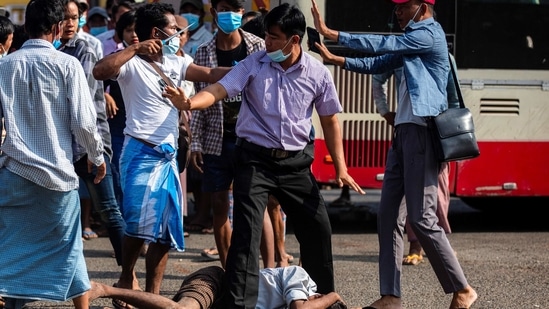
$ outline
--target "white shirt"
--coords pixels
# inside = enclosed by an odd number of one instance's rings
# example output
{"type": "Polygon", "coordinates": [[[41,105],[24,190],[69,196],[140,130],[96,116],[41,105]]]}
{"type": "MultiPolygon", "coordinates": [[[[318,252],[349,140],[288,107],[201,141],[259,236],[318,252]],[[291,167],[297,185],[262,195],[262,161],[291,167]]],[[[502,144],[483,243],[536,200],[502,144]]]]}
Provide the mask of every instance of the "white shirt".
{"type": "MultiPolygon", "coordinates": [[[[162,78],[149,63],[139,57],[135,56],[122,66],[117,78],[124,98],[126,113],[126,126],[124,133],[133,137],[141,139],[158,146],[163,143],[168,143],[177,149],[178,127],[178,111],[169,99],[162,97],[163,90],[160,84],[162,78]]],[[[184,79],[187,68],[192,63],[186,58],[171,55],[163,57],[163,63],[156,63],[166,76],[171,79],[174,85],[179,85],[180,81],[184,79]]]]}
{"type": "Polygon", "coordinates": [[[317,286],[315,282],[310,277],[306,271],[301,266],[288,266],[290,267],[269,268],[261,269],[259,273],[259,279],[258,300],[256,305],[256,309],[282,309],[289,308],[292,301],[299,300],[308,300],[309,297],[316,294],[317,286]]]}
{"type": "Polygon", "coordinates": [[[79,181],[73,167],[72,138],[84,147],[90,160],[96,165],[103,164],[103,144],[96,126],[96,111],[82,66],[77,58],[56,50],[51,43],[41,39],[28,39],[18,51],[5,57],[0,60],[0,81],[0,118],[4,119],[7,136],[1,147],[3,153],[0,157],[0,168],[6,167],[12,172],[41,186],[51,190],[67,192],[78,188],[79,181]]]}

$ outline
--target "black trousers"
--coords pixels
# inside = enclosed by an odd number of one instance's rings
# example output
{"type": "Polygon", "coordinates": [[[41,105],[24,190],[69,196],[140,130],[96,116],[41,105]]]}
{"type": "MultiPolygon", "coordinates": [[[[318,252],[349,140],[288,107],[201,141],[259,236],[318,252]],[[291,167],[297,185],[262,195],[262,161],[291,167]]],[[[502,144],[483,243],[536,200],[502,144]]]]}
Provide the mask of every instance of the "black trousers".
{"type": "Polygon", "coordinates": [[[237,146],[235,150],[235,177],[233,185],[234,206],[233,211],[233,231],[226,265],[227,285],[230,292],[228,308],[243,308],[254,309],[257,301],[259,264],[259,250],[264,216],[269,194],[275,196],[279,201],[283,210],[294,225],[295,235],[300,245],[300,256],[303,267],[317,284],[319,293],[325,294],[334,291],[333,264],[331,238],[331,228],[325,204],[310,168],[313,160],[314,145],[310,144],[304,150],[283,159],[274,158],[268,155],[241,148],[237,146]]]}

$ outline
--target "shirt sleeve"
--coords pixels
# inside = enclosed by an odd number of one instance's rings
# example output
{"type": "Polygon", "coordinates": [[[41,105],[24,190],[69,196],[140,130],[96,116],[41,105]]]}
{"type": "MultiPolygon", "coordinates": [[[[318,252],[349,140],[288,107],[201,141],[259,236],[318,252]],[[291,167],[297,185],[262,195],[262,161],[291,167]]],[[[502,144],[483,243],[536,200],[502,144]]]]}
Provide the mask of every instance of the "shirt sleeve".
{"type": "Polygon", "coordinates": [[[291,303],[296,300],[308,300],[308,297],[316,293],[317,286],[315,282],[311,279],[307,272],[301,267],[297,266],[292,266],[284,268],[282,275],[283,295],[289,309],[291,303]]]}
{"type": "Polygon", "coordinates": [[[394,72],[385,72],[387,73],[376,74],[372,76],[372,92],[375,104],[378,111],[381,116],[383,116],[389,112],[389,107],[387,103],[387,88],[388,81],[391,76],[394,72]]]}
{"type": "Polygon", "coordinates": [[[80,145],[85,148],[89,160],[97,166],[104,162],[103,155],[103,150],[104,146],[98,131],[96,124],[97,115],[84,72],[80,63],[75,62],[79,64],[72,67],[68,72],[67,80],[74,81],[68,86],[67,100],[70,107],[71,105],[71,125],[73,134],[80,145]]]}

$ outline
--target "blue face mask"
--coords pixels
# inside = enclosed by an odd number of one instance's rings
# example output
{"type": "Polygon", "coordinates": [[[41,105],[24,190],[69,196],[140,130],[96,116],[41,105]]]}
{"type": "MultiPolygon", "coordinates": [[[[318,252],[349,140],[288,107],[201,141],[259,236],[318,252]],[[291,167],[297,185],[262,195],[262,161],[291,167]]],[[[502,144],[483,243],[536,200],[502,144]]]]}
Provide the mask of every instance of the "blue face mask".
{"type": "Polygon", "coordinates": [[[268,53],[267,54],[273,62],[277,62],[279,63],[285,61],[291,55],[291,51],[286,55],[285,56],[282,50],[289,44],[290,40],[287,42],[282,49],[279,49],[275,51],[268,53]]]}
{"type": "Polygon", "coordinates": [[[189,26],[190,24],[189,31],[193,31],[197,29],[199,26],[199,20],[200,16],[190,13],[185,13],[180,15],[186,19],[187,19],[189,26]]]}
{"type": "Polygon", "coordinates": [[[86,17],[84,16],[82,16],[79,18],[78,29],[81,29],[86,23],[86,17]]]}
{"type": "Polygon", "coordinates": [[[90,33],[92,36],[96,36],[105,32],[109,30],[108,29],[107,26],[103,26],[99,27],[91,27],[90,29],[90,33]]]}
{"type": "Polygon", "coordinates": [[[238,13],[230,11],[228,12],[221,12],[217,13],[217,24],[219,29],[225,33],[228,34],[235,31],[236,30],[241,26],[242,19],[242,15],[238,13]]]}
{"type": "Polygon", "coordinates": [[[180,38],[178,37],[174,37],[176,38],[173,38],[169,41],[163,44],[162,49],[163,56],[164,55],[174,55],[179,49],[180,42],[180,38]]]}
{"type": "Polygon", "coordinates": [[[55,49],[59,49],[61,47],[62,43],[59,39],[55,39],[52,43],[52,45],[53,45],[55,49]]]}

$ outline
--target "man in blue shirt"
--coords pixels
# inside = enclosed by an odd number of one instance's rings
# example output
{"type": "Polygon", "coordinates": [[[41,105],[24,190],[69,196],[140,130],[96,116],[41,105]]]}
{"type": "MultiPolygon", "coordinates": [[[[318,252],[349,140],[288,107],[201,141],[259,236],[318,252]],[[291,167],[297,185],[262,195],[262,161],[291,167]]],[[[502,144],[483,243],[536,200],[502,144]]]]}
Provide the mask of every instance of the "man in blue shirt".
{"type": "Polygon", "coordinates": [[[333,55],[322,44],[317,44],[325,61],[330,62],[352,71],[371,74],[387,72],[402,67],[403,71],[401,82],[397,85],[399,107],[394,121],[395,135],[387,160],[378,217],[378,229],[380,248],[379,266],[380,270],[380,293],[382,297],[366,308],[387,309],[402,308],[400,280],[404,247],[403,232],[406,211],[400,211],[401,199],[405,197],[409,222],[424,249],[445,292],[454,295],[449,309],[469,308],[478,296],[468,283],[443,229],[436,224],[437,192],[437,180],[440,164],[435,154],[429,121],[448,108],[446,87],[448,82],[449,64],[447,45],[443,29],[433,18],[435,0],[391,0],[396,4],[395,12],[399,25],[404,31],[403,35],[350,34],[329,29],[321,19],[316,3],[312,0],[312,10],[315,26],[320,34],[345,46],[375,55],[374,57],[356,58],[346,58],[333,55]]]}

